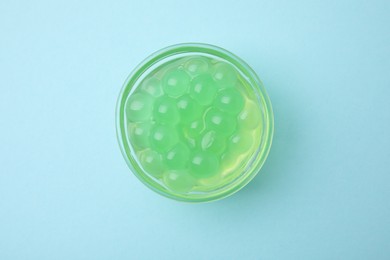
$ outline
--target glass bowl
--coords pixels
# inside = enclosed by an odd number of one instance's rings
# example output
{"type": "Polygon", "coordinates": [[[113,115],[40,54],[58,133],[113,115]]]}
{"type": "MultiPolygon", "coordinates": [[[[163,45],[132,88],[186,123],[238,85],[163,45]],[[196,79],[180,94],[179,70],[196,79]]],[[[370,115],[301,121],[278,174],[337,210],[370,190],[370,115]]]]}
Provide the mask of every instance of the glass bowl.
{"type": "Polygon", "coordinates": [[[263,85],[253,70],[243,61],[233,54],[221,48],[207,44],[193,43],[186,43],[171,46],[158,51],[147,58],[127,77],[118,99],[116,113],[117,136],[122,153],[131,170],[146,186],[160,194],[173,199],[189,202],[202,202],[221,199],[238,191],[254,178],[262,166],[269,152],[273,135],[273,114],[271,104],[263,85]]]}

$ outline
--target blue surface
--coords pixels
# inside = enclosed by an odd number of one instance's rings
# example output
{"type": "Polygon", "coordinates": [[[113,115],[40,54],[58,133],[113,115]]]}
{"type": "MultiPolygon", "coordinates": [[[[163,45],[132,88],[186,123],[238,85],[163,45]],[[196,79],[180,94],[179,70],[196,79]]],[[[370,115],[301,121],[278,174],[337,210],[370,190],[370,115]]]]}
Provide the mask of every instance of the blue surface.
{"type": "Polygon", "coordinates": [[[390,1],[216,1],[212,3],[196,1],[21,1],[1,0],[0,8],[0,259],[246,259],[390,259],[390,20],[390,1]],[[234,196],[214,203],[193,205],[180,203],[161,197],[144,187],[129,171],[117,145],[114,120],[115,103],[122,84],[129,73],[147,55],[165,46],[188,41],[205,42],[226,48],[246,60],[258,73],[267,88],[274,107],[275,119],[275,136],[271,153],[261,173],[245,188],[234,196]]]}

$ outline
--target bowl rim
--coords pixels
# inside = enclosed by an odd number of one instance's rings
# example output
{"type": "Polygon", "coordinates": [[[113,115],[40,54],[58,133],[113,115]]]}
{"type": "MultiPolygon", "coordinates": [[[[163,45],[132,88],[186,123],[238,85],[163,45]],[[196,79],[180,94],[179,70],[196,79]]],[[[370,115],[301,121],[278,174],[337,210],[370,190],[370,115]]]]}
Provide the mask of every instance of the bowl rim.
{"type": "Polygon", "coordinates": [[[154,191],[164,196],[175,200],[187,202],[207,202],[222,199],[235,193],[247,185],[258,173],[262,167],[270,151],[274,132],[274,117],[271,102],[265,89],[262,83],[252,68],[243,60],[234,54],[220,47],[214,45],[202,43],[181,43],[179,44],[171,45],[161,49],[153,53],[146,58],[137,66],[132,71],[126,79],[120,91],[116,104],[115,115],[117,140],[119,144],[121,152],[129,168],[138,179],[148,187],[154,191]],[[256,88],[261,95],[258,97],[264,106],[264,122],[262,148],[260,144],[258,153],[253,159],[252,166],[248,171],[232,181],[220,191],[214,194],[208,196],[198,197],[193,197],[188,195],[172,193],[159,187],[152,178],[144,174],[132,154],[126,140],[126,127],[124,117],[125,104],[127,95],[132,90],[133,86],[148,69],[155,64],[175,55],[183,54],[184,53],[201,53],[213,55],[230,62],[249,78],[252,88],[256,88]]]}

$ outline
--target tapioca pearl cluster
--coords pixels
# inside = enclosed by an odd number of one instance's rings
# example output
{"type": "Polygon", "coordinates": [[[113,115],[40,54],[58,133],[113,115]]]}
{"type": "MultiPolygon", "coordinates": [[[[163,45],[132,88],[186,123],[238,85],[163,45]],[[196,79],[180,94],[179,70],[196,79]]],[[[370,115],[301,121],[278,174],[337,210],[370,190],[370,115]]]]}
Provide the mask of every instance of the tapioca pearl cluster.
{"type": "Polygon", "coordinates": [[[152,115],[155,98],[161,95],[162,91],[160,82],[155,78],[148,78],[142,83],[139,89],[134,93],[130,95],[126,103],[125,110],[126,115],[128,122],[133,123],[149,123],[152,115]]]}
{"type": "Polygon", "coordinates": [[[189,60],[177,67],[168,69],[165,73],[161,73],[162,77],[153,77],[145,79],[138,92],[134,93],[129,100],[126,111],[131,127],[129,127],[130,140],[135,148],[141,150],[139,158],[141,165],[148,174],[161,179],[168,188],[177,192],[186,192],[190,190],[196,185],[208,185],[206,180],[216,180],[221,164],[221,158],[225,158],[228,150],[233,144],[241,144],[243,139],[234,135],[236,131],[240,113],[243,108],[244,100],[241,93],[232,87],[237,80],[237,74],[232,66],[222,62],[214,64],[204,57],[198,57],[189,60]]]}
{"type": "Polygon", "coordinates": [[[255,148],[259,143],[259,136],[261,135],[262,127],[261,122],[260,124],[261,116],[260,107],[255,103],[254,98],[250,99],[247,95],[243,110],[238,115],[238,127],[236,132],[227,142],[227,147],[226,151],[222,156],[221,163],[224,167],[221,173],[222,177],[227,181],[232,180],[237,177],[242,173],[242,170],[250,160],[254,154],[255,148]]]}

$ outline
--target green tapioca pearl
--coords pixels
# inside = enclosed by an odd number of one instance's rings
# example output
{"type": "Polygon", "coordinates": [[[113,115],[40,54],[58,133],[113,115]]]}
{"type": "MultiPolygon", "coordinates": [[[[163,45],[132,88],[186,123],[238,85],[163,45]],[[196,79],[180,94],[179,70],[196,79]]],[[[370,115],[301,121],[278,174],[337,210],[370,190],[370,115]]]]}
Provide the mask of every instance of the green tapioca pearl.
{"type": "Polygon", "coordinates": [[[150,143],[152,148],[159,152],[165,152],[172,148],[174,145],[178,143],[179,138],[175,128],[171,127],[167,125],[157,125],[151,129],[150,143]]]}
{"type": "Polygon", "coordinates": [[[188,146],[184,143],[180,142],[182,143],[179,143],[171,149],[165,154],[165,162],[169,169],[182,169],[186,168],[187,165],[189,160],[190,154],[190,150],[188,146]]]}
{"type": "Polygon", "coordinates": [[[148,121],[143,123],[130,123],[128,126],[129,138],[131,143],[137,148],[147,148],[150,144],[149,139],[151,127],[151,125],[148,121]]]}
{"type": "Polygon", "coordinates": [[[160,178],[162,175],[164,171],[164,167],[162,158],[161,154],[160,154],[155,151],[149,149],[144,151],[143,151],[140,156],[140,162],[144,170],[149,174],[155,177],[160,178]]]}
{"type": "Polygon", "coordinates": [[[252,145],[255,141],[251,133],[246,133],[248,132],[241,131],[241,132],[233,134],[229,140],[228,145],[229,151],[238,154],[244,153],[250,150],[250,149],[252,145]]]}
{"type": "Polygon", "coordinates": [[[230,175],[236,168],[240,166],[242,161],[240,160],[239,155],[239,154],[229,151],[228,151],[222,155],[221,162],[221,168],[223,168],[223,170],[221,174],[223,176],[230,175]]]}
{"type": "Polygon", "coordinates": [[[200,145],[201,149],[207,151],[211,152],[215,154],[222,154],[224,151],[226,147],[226,141],[224,137],[216,132],[212,130],[203,134],[200,139],[200,145]]]}
{"type": "Polygon", "coordinates": [[[177,106],[180,116],[182,124],[183,123],[191,122],[192,121],[200,117],[202,113],[203,109],[198,102],[193,99],[189,96],[188,95],[184,95],[177,100],[177,106]]]}
{"type": "Polygon", "coordinates": [[[252,101],[247,100],[245,104],[243,111],[238,115],[238,121],[240,125],[248,129],[254,129],[258,126],[259,126],[261,118],[260,108],[252,101]]]}
{"type": "Polygon", "coordinates": [[[162,95],[162,90],[161,81],[158,79],[154,77],[150,77],[150,78],[145,79],[141,84],[140,88],[143,92],[148,94],[154,97],[157,97],[162,95]]]}
{"type": "Polygon", "coordinates": [[[170,71],[164,76],[163,83],[163,89],[165,93],[169,96],[174,97],[178,97],[186,93],[188,90],[190,82],[190,78],[188,74],[183,70],[177,69],[170,71]]]}
{"type": "Polygon", "coordinates": [[[242,95],[237,89],[233,88],[226,88],[228,89],[224,89],[219,92],[214,103],[216,107],[222,111],[223,111],[230,114],[236,115],[243,109],[244,105],[244,100],[242,95]]]}
{"type": "Polygon", "coordinates": [[[174,192],[183,193],[185,193],[189,191],[193,188],[196,183],[196,182],[192,176],[185,170],[169,170],[164,173],[163,180],[164,184],[166,185],[168,189],[174,192]]]}
{"type": "Polygon", "coordinates": [[[172,98],[170,98],[166,96],[162,96],[155,101],[153,113],[153,119],[159,123],[165,124],[169,124],[174,125],[178,123],[180,119],[180,117],[178,109],[176,105],[176,100],[172,98]]]}
{"type": "Polygon", "coordinates": [[[207,74],[203,74],[194,78],[191,83],[190,92],[190,96],[200,104],[203,105],[207,105],[211,104],[217,92],[217,88],[215,83],[211,76],[207,74]]]}
{"type": "Polygon", "coordinates": [[[236,129],[237,125],[235,117],[232,116],[217,109],[213,108],[206,113],[205,118],[205,124],[207,129],[215,130],[218,135],[223,135],[227,136],[233,133],[236,129]]]}
{"type": "Polygon", "coordinates": [[[149,95],[142,93],[136,93],[132,95],[131,95],[127,101],[125,111],[126,109],[126,116],[129,121],[135,122],[144,121],[151,118],[150,117],[152,112],[153,106],[153,99],[154,98],[149,95]]]}
{"type": "Polygon", "coordinates": [[[234,86],[237,80],[237,74],[236,70],[233,66],[229,64],[224,62],[220,62],[215,65],[215,68],[213,76],[215,80],[221,88],[225,88],[234,86]]]}
{"type": "Polygon", "coordinates": [[[196,151],[190,160],[190,164],[189,168],[192,175],[197,178],[206,178],[214,175],[218,172],[219,166],[219,161],[218,157],[214,154],[210,152],[202,151],[196,151]]]}
{"type": "Polygon", "coordinates": [[[208,59],[200,56],[196,57],[194,57],[189,60],[185,63],[185,67],[189,74],[194,75],[198,75],[207,72],[209,65],[208,59]]]}

